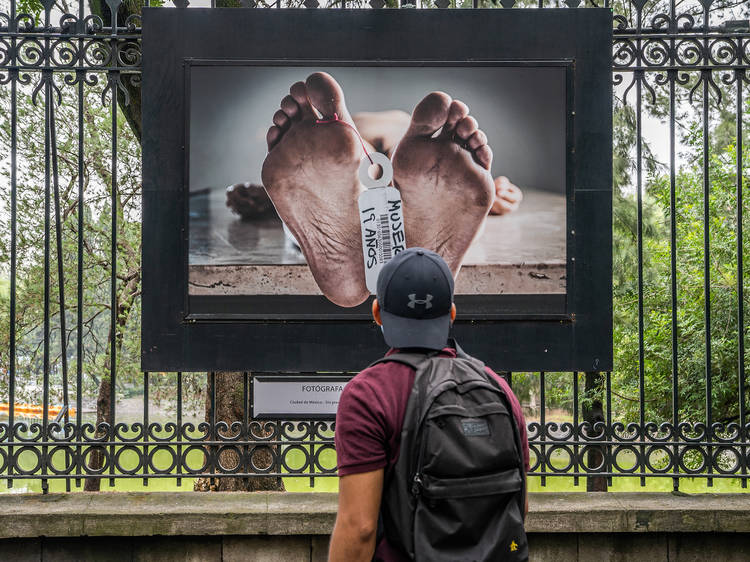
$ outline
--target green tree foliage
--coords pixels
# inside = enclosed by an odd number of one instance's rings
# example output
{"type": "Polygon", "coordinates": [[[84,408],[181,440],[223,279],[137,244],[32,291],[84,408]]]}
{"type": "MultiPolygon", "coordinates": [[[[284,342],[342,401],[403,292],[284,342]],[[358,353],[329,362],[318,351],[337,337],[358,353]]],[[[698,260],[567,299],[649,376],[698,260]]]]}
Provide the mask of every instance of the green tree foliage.
{"type": "MultiPolygon", "coordinates": [[[[726,109],[734,102],[725,91],[725,106],[712,110],[718,119],[709,123],[709,137],[708,260],[704,251],[703,127],[701,118],[688,108],[683,115],[677,141],[681,144],[683,165],[678,169],[675,178],[676,263],[677,294],[677,363],[678,409],[680,421],[706,421],[706,336],[704,268],[708,267],[710,283],[711,347],[710,373],[712,388],[710,400],[713,421],[737,421],[739,405],[738,368],[749,357],[739,358],[737,270],[737,220],[738,214],[736,137],[728,133],[736,112],[726,109]]],[[[671,247],[670,239],[671,197],[669,171],[662,166],[646,164],[642,208],[643,264],[643,368],[645,401],[641,407],[639,399],[639,379],[637,213],[635,195],[626,193],[623,187],[633,178],[627,147],[633,145],[635,138],[619,137],[615,134],[615,192],[613,219],[613,288],[615,368],[612,381],[614,409],[625,421],[637,421],[642,406],[647,421],[671,421],[673,414],[671,247]]],[[[745,307],[748,303],[749,254],[750,238],[745,219],[743,276],[745,307]]],[[[750,197],[748,168],[743,169],[743,208],[750,197]]],[[[628,121],[632,108],[622,105],[617,108],[616,132],[618,119],[628,121]]],[[[746,128],[743,161],[747,164],[750,154],[746,128]]],[[[697,100],[692,109],[699,109],[701,100],[697,100]]],[[[746,100],[744,114],[750,109],[746,100]]]]}
{"type": "MultiPolygon", "coordinates": [[[[30,95],[33,86],[20,86],[18,97],[17,141],[18,145],[17,198],[17,238],[16,331],[18,380],[24,382],[17,388],[20,399],[39,400],[43,369],[43,337],[45,276],[44,233],[49,230],[50,361],[52,382],[52,400],[61,401],[62,354],[66,355],[71,382],[76,371],[77,320],[78,214],[78,124],[76,88],[62,87],[61,104],[54,107],[57,142],[61,252],[59,256],[55,236],[55,202],[51,160],[45,162],[44,88],[35,105],[30,95]],[[66,332],[61,334],[58,260],[62,262],[66,332]],[[49,224],[45,228],[45,193],[49,193],[49,224]]],[[[117,360],[118,384],[121,388],[139,375],[140,239],[140,148],[122,116],[118,119],[117,189],[114,193],[117,212],[116,332],[110,333],[112,189],[111,164],[111,107],[101,105],[101,83],[96,87],[86,87],[84,96],[83,225],[83,354],[84,392],[88,393],[109,377],[111,345],[113,338],[118,351],[117,360]]],[[[10,170],[6,165],[1,172],[7,188],[2,191],[0,254],[4,277],[9,278],[11,261],[10,170]]],[[[0,145],[11,147],[10,98],[9,87],[0,90],[0,103],[7,118],[0,122],[0,145]]],[[[9,322],[0,324],[0,361],[6,376],[9,366],[9,322]]],[[[9,295],[6,291],[0,304],[3,318],[9,318],[9,295]]],[[[62,85],[62,76],[56,76],[57,85],[62,85]]]]}

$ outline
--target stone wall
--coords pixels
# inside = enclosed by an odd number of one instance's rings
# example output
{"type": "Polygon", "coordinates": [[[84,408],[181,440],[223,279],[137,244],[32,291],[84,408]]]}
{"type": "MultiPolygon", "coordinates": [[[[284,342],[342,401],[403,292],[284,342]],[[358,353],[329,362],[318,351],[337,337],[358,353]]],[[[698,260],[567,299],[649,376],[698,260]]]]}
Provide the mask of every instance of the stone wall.
{"type": "MultiPolygon", "coordinates": [[[[336,494],[258,493],[154,493],[86,493],[0,496],[0,561],[177,561],[317,562],[326,560],[328,537],[335,518],[336,494]]],[[[532,493],[527,526],[532,561],[549,562],[586,561],[750,561],[750,496],[743,494],[706,494],[693,496],[643,493],[532,493]]]]}

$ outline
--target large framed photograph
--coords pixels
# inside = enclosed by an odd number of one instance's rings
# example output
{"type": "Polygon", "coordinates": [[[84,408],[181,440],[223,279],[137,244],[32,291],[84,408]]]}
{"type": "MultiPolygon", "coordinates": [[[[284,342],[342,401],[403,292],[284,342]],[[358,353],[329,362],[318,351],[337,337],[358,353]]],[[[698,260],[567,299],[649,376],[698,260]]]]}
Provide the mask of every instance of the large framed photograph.
{"type": "Polygon", "coordinates": [[[369,316],[373,296],[366,283],[367,245],[363,251],[358,197],[367,189],[358,173],[363,164],[371,178],[382,172],[365,160],[383,154],[401,199],[397,214],[403,230],[371,250],[381,257],[415,245],[435,250],[445,258],[455,276],[458,317],[453,331],[465,348],[501,370],[603,370],[611,367],[611,172],[610,19],[606,10],[487,11],[445,12],[289,10],[148,10],[144,11],[144,157],[144,241],[143,368],[149,370],[347,371],[359,369],[384,352],[384,342],[369,316]],[[201,28],[188,43],[184,29],[201,28]],[[440,33],[450,34],[451,41],[438,41],[440,33]]]}
{"type": "Polygon", "coordinates": [[[393,157],[400,142],[404,153],[427,135],[408,135],[414,108],[432,92],[445,92],[454,101],[427,108],[441,136],[423,147],[425,157],[413,161],[395,160],[394,174],[401,192],[406,233],[402,246],[442,247],[456,274],[456,291],[462,311],[498,318],[514,314],[565,314],[566,285],[567,163],[572,121],[572,70],[570,61],[481,61],[467,64],[447,61],[384,61],[311,64],[307,61],[200,61],[187,62],[189,225],[188,312],[193,318],[263,318],[271,312],[293,318],[303,308],[322,317],[368,317],[367,292],[361,284],[363,255],[359,249],[357,196],[363,189],[351,169],[368,149],[393,157]],[[352,129],[326,122],[314,104],[316,127],[287,131],[268,150],[267,131],[291,87],[323,73],[319,84],[300,86],[311,97],[336,90],[346,96],[338,104],[362,137],[367,148],[351,142],[349,162],[340,167],[341,152],[333,152],[322,141],[352,140],[352,129]],[[493,156],[486,169],[459,135],[449,138],[441,131],[453,103],[464,105],[486,139],[493,156]],[[431,176],[434,165],[456,151],[457,161],[438,178],[431,176]],[[289,159],[310,160],[309,172],[289,163],[289,159]],[[499,295],[502,307],[474,296],[499,295]],[[540,295],[535,301],[519,300],[518,295],[540,295]],[[353,275],[339,274],[340,261],[353,275]],[[316,232],[316,237],[306,241],[304,231],[316,232]]]}

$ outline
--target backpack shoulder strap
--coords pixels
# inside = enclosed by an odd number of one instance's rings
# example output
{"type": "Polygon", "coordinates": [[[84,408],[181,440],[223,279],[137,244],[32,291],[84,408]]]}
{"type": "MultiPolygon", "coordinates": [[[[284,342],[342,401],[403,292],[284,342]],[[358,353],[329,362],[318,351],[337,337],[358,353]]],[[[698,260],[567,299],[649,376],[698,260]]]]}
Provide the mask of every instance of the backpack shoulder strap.
{"type": "Polygon", "coordinates": [[[408,366],[417,371],[421,363],[430,358],[437,355],[439,352],[426,353],[428,354],[398,352],[381,358],[368,365],[368,368],[381,363],[392,362],[400,363],[408,366]]]}
{"type": "Polygon", "coordinates": [[[473,364],[476,369],[484,374],[485,364],[480,360],[474,357],[469,355],[460,347],[458,343],[454,338],[449,338],[449,346],[454,348],[456,351],[456,357],[462,359],[466,360],[473,364]]]}
{"type": "Polygon", "coordinates": [[[469,359],[473,359],[473,357],[467,354],[459,345],[456,339],[451,337],[448,341],[449,346],[456,350],[456,356],[459,358],[469,359]]]}

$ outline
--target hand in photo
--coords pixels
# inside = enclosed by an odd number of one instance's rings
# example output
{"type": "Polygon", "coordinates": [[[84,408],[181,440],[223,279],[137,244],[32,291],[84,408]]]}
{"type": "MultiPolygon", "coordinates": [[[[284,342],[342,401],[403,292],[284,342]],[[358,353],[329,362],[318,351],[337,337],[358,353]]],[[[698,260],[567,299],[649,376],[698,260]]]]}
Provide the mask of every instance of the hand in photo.
{"type": "Polygon", "coordinates": [[[495,189],[495,196],[493,204],[490,210],[490,215],[505,215],[518,209],[523,198],[523,192],[505,176],[499,176],[494,179],[495,189]]]}

